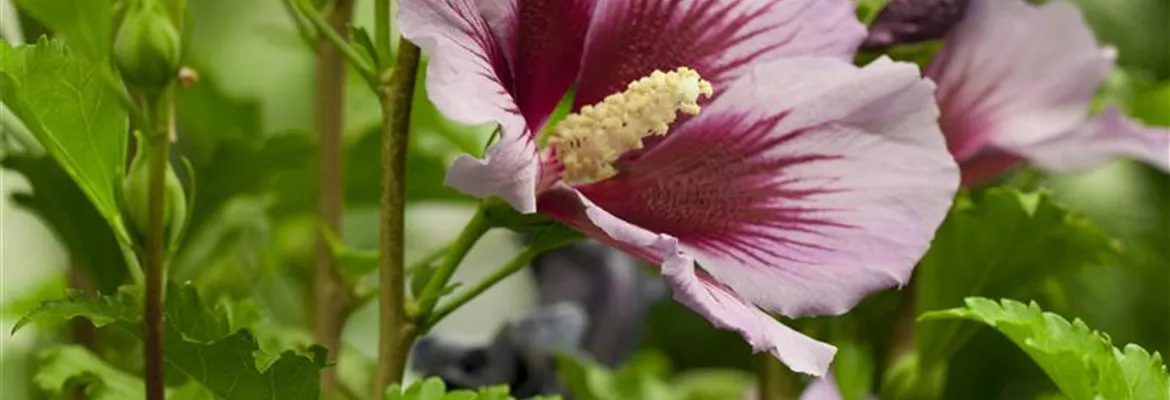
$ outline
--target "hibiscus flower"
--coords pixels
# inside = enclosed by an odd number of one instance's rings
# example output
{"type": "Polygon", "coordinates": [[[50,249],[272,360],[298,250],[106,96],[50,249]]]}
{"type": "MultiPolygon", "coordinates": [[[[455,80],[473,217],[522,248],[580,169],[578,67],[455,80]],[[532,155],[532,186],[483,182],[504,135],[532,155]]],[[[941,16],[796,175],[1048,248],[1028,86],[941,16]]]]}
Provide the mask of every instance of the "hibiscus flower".
{"type": "Polygon", "coordinates": [[[931,86],[912,65],[881,59],[861,69],[848,63],[865,34],[848,0],[401,0],[399,22],[403,34],[431,55],[426,84],[433,102],[449,118],[467,124],[499,123],[499,137],[482,158],[459,157],[448,171],[447,184],[475,197],[500,197],[522,213],[541,212],[600,241],[658,265],[679,300],[719,327],[739,332],[755,351],[768,351],[797,372],[824,374],[836,349],[778,323],[768,311],[793,317],[844,313],[868,293],[905,283],[946,213],[958,184],[958,171],[939,130],[931,86]],[[572,115],[550,123],[550,114],[573,87],[572,115]],[[538,145],[547,131],[549,146],[538,145]]]}
{"type": "Polygon", "coordinates": [[[971,0],[965,18],[945,39],[945,44],[926,71],[927,76],[938,83],[937,98],[942,113],[941,124],[951,151],[961,166],[964,185],[977,185],[997,176],[1026,160],[1042,169],[1053,172],[1076,172],[1090,169],[1122,156],[1142,160],[1164,170],[1170,170],[1170,129],[1147,127],[1126,118],[1119,110],[1111,107],[1092,117],[1087,117],[1093,95],[1113,67],[1115,52],[1112,48],[1099,46],[1077,7],[1060,0],[1041,5],[1031,5],[1022,0],[971,0]]]}

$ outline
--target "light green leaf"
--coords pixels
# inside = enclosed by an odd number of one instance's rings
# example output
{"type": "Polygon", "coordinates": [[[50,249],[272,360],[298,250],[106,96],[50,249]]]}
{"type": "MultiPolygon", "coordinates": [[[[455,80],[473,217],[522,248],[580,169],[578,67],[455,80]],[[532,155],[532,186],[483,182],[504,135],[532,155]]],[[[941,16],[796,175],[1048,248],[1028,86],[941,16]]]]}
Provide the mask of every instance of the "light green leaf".
{"type": "Polygon", "coordinates": [[[690,370],[677,375],[671,382],[671,386],[683,395],[678,399],[693,400],[711,400],[734,399],[742,398],[743,394],[748,392],[754,383],[754,375],[741,370],[727,369],[703,369],[701,370],[690,370]]]}
{"type": "Polygon", "coordinates": [[[615,371],[610,371],[589,359],[567,355],[558,355],[558,374],[567,389],[577,400],[620,400],[631,399],[654,400],[671,400],[683,397],[663,379],[667,371],[666,361],[661,355],[654,353],[639,353],[621,368],[615,371]]]}
{"type": "Polygon", "coordinates": [[[32,380],[41,389],[55,395],[63,395],[72,387],[84,386],[87,397],[94,400],[137,400],[145,397],[144,386],[141,378],[114,368],[82,346],[72,345],[65,345],[46,349],[39,354],[41,366],[32,380]]]}
{"type": "MultiPolygon", "coordinates": [[[[284,400],[317,399],[319,395],[319,372],[325,362],[325,349],[319,346],[310,346],[307,354],[289,350],[284,351],[277,356],[262,353],[257,340],[248,329],[232,330],[228,323],[228,311],[222,307],[211,309],[200,298],[198,293],[190,286],[169,285],[165,308],[166,328],[166,362],[171,373],[183,374],[200,383],[218,397],[226,399],[280,399],[284,400]]],[[[115,296],[89,297],[74,292],[65,300],[47,302],[17,323],[14,332],[34,321],[52,320],[60,321],[79,316],[89,319],[97,326],[114,325],[141,339],[139,317],[142,303],[136,296],[138,289],[124,286],[115,296]]]]}
{"type": "MultiPolygon", "coordinates": [[[[1047,193],[1021,193],[1015,190],[995,188],[972,196],[960,196],[936,235],[931,248],[918,267],[915,286],[917,313],[960,306],[963,298],[970,296],[1007,297],[1024,297],[1035,291],[1038,284],[1046,278],[1078,271],[1080,267],[1094,263],[1104,264],[1116,253],[1116,245],[1103,231],[1086,220],[1055,204],[1047,193]]],[[[930,368],[954,354],[975,332],[974,328],[954,322],[918,325],[916,344],[923,368],[930,368]]]]}
{"type": "Polygon", "coordinates": [[[126,112],[103,82],[98,67],[81,59],[59,41],[42,39],[34,46],[21,46],[13,48],[0,40],[0,98],[27,127],[95,205],[98,211],[123,238],[127,237],[119,215],[116,198],[116,187],[122,179],[125,160],[128,123],[126,112]]]}
{"type": "Polygon", "coordinates": [[[1127,345],[1124,351],[1114,348],[1107,336],[1090,329],[1080,320],[1068,321],[1056,314],[1045,312],[1035,303],[1029,305],[1006,299],[1000,303],[984,298],[967,298],[965,307],[927,313],[920,320],[965,319],[983,323],[1000,331],[1028,354],[1048,375],[1062,392],[1074,400],[1108,399],[1113,400],[1170,400],[1170,378],[1159,354],[1151,355],[1136,345],[1127,345]]]}
{"type": "Polygon", "coordinates": [[[113,5],[111,0],[15,0],[18,7],[50,29],[70,47],[77,50],[83,56],[95,60],[105,60],[110,51],[112,33],[113,5]]]}

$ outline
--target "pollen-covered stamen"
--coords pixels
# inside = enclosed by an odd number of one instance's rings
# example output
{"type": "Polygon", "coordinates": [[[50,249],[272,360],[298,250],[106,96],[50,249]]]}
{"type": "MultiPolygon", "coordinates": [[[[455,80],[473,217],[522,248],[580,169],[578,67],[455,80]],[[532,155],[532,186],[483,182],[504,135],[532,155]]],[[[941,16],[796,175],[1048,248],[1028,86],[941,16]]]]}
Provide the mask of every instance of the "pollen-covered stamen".
{"type": "Polygon", "coordinates": [[[679,112],[695,115],[701,111],[697,101],[700,95],[710,97],[713,92],[711,84],[701,78],[697,72],[689,68],[682,67],[670,72],[655,71],[648,76],[630,83],[624,92],[611,95],[595,105],[582,107],[579,112],[568,116],[557,125],[548,143],[556,150],[557,156],[564,168],[561,179],[568,182],[579,182],[605,179],[617,174],[613,164],[624,152],[642,148],[642,139],[652,135],[665,135],[679,112]]]}

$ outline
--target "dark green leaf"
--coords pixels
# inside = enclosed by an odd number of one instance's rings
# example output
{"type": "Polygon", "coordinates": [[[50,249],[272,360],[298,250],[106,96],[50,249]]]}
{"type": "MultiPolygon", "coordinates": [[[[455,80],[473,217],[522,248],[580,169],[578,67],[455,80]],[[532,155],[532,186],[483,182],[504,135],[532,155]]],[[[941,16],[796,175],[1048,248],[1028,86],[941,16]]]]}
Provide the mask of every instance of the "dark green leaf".
{"type": "MultiPolygon", "coordinates": [[[[212,158],[205,163],[196,165],[200,197],[192,212],[192,222],[205,221],[234,197],[244,194],[259,194],[273,189],[285,173],[298,172],[286,178],[304,185],[304,181],[312,181],[307,173],[300,173],[306,165],[314,165],[315,146],[313,137],[304,134],[289,133],[277,135],[261,143],[256,143],[249,137],[225,140],[212,158]]],[[[306,191],[288,194],[291,198],[280,198],[281,202],[303,202],[313,204],[314,195],[306,191]]],[[[197,225],[191,225],[192,232],[201,228],[197,225]]]]}
{"type": "MultiPolygon", "coordinates": [[[[227,310],[223,308],[209,308],[190,285],[169,285],[165,308],[166,328],[166,359],[168,367],[173,373],[185,375],[201,384],[217,396],[227,399],[317,399],[319,395],[319,370],[325,366],[325,349],[319,346],[311,346],[307,354],[289,350],[281,352],[278,356],[263,354],[256,339],[248,329],[230,330],[227,310]]],[[[73,292],[66,300],[47,302],[17,323],[13,333],[33,321],[50,320],[63,321],[78,316],[85,317],[98,326],[114,325],[137,337],[141,337],[139,318],[142,304],[136,297],[137,289],[125,286],[116,296],[88,297],[73,292]]]]}
{"type": "Polygon", "coordinates": [[[60,42],[42,39],[34,46],[10,47],[6,42],[0,42],[0,98],[27,127],[95,205],[99,213],[108,221],[118,234],[126,238],[116,199],[116,188],[123,176],[128,128],[127,114],[104,84],[97,68],[92,64],[81,60],[60,42]]]}
{"type": "Polygon", "coordinates": [[[1136,345],[1127,345],[1123,351],[1113,347],[1108,337],[1089,328],[1079,319],[1070,323],[1059,315],[1045,312],[1035,303],[1029,305],[1006,299],[1000,303],[984,298],[968,298],[965,307],[928,313],[922,316],[921,320],[965,319],[983,323],[994,328],[1006,336],[1027,353],[1049,376],[1064,394],[1075,400],[1109,399],[1114,400],[1140,399],[1161,400],[1170,399],[1170,378],[1159,354],[1150,354],[1136,345]]]}
{"type": "Polygon", "coordinates": [[[36,214],[61,242],[68,252],[71,266],[83,270],[98,290],[104,293],[111,293],[127,281],[129,272],[118,242],[106,222],[85,195],[58,163],[47,156],[30,156],[9,153],[0,163],[4,168],[18,172],[24,176],[31,186],[31,193],[13,193],[14,203],[36,214]]]}
{"type": "Polygon", "coordinates": [[[200,167],[215,166],[216,158],[221,146],[239,147],[251,150],[260,147],[263,136],[259,101],[238,99],[224,93],[214,75],[209,71],[201,72],[199,84],[176,91],[177,123],[180,130],[180,145],[185,146],[189,141],[193,151],[184,152],[191,155],[194,164],[200,167]]]}
{"type": "MultiPolygon", "coordinates": [[[[1085,265],[1105,263],[1116,251],[1116,245],[1103,231],[1082,218],[1053,203],[1047,193],[1023,193],[1006,189],[991,189],[973,196],[959,196],[950,214],[937,233],[930,250],[921,262],[917,272],[915,287],[917,313],[959,306],[966,296],[1018,297],[1034,293],[1038,282],[1053,276],[1075,272],[1085,265]]],[[[970,327],[951,322],[918,326],[917,347],[923,367],[928,368],[952,356],[975,331],[970,327]]]]}
{"type": "Polygon", "coordinates": [[[94,60],[105,60],[111,49],[113,9],[112,0],[15,0],[18,7],[50,29],[67,43],[71,48],[75,49],[84,56],[94,60]]]}

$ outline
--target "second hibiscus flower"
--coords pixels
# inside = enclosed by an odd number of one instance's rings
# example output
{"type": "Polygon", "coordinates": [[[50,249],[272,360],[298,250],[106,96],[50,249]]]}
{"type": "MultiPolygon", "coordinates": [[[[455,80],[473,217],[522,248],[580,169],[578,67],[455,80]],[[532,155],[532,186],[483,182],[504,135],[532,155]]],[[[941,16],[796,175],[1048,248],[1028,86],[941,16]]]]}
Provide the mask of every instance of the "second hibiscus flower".
{"type": "Polygon", "coordinates": [[[539,212],[661,267],[677,298],[719,327],[739,332],[756,351],[769,351],[796,371],[824,375],[836,350],[779,324],[766,310],[792,317],[844,313],[870,292],[905,283],[945,215],[960,178],[938,126],[931,86],[912,65],[880,60],[860,69],[847,62],[865,34],[848,0],[532,1],[402,0],[400,21],[403,34],[431,54],[427,85],[433,101],[449,118],[466,123],[500,123],[500,136],[482,160],[461,156],[448,171],[447,184],[474,196],[502,198],[522,213],[539,212]],[[551,125],[550,148],[541,149],[537,143],[554,107],[575,84],[573,115],[551,125]]]}

